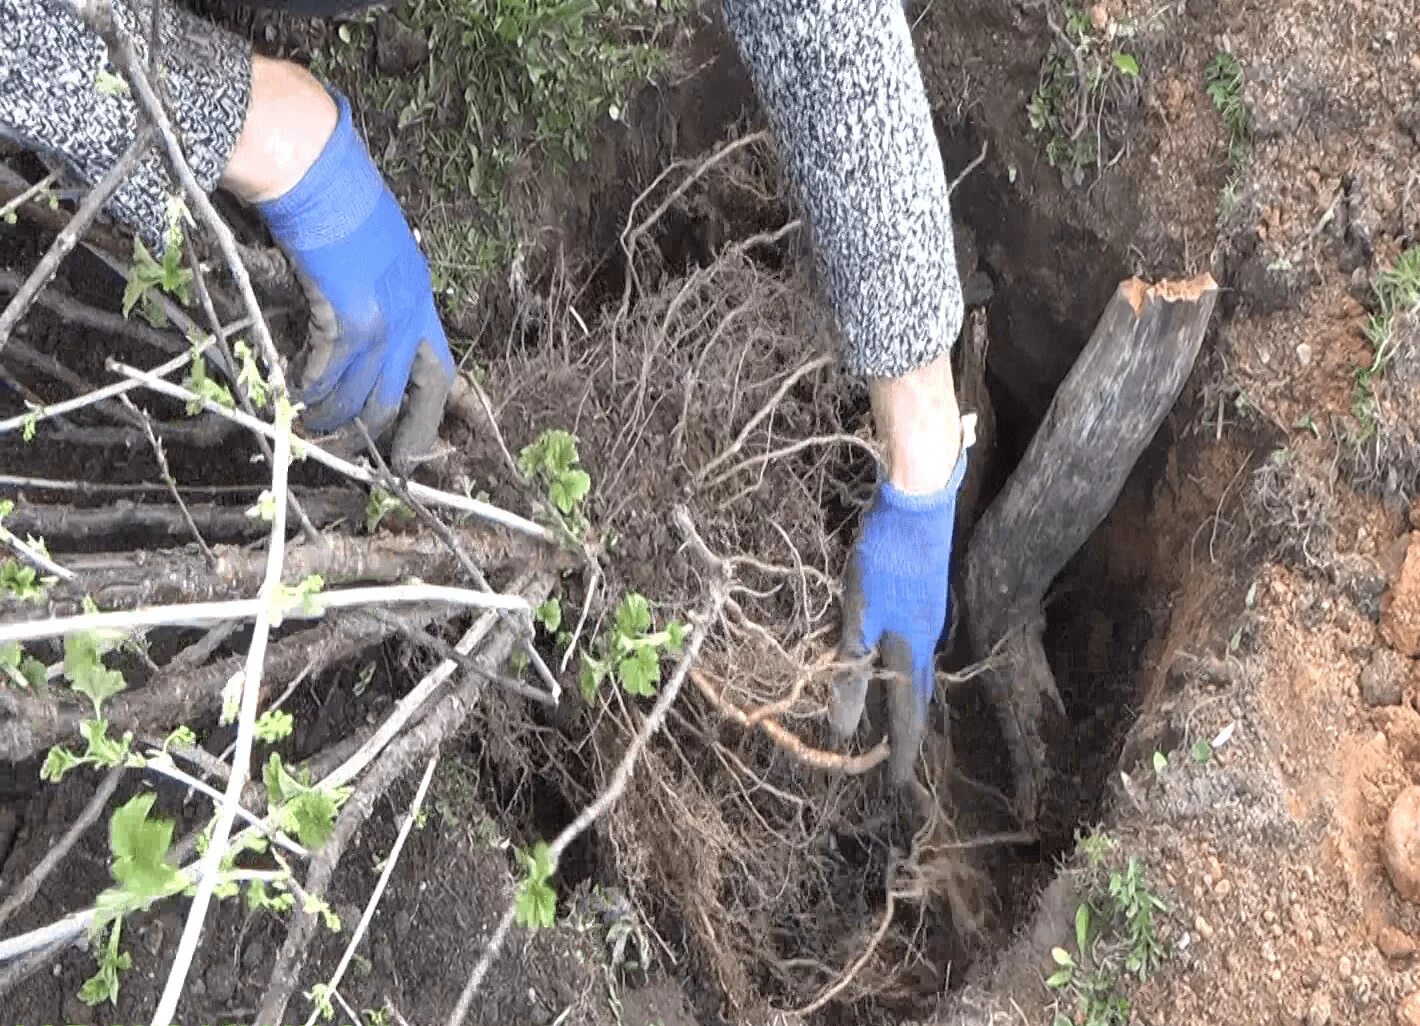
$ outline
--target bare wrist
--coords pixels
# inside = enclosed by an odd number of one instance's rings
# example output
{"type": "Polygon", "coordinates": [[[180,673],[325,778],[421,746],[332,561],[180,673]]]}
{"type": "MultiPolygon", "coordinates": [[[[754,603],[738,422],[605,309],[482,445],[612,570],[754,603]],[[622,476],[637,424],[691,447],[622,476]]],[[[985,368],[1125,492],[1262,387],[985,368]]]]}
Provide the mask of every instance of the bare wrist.
{"type": "Polygon", "coordinates": [[[296,64],[255,56],[253,60],[251,101],[243,129],[222,178],[222,186],[249,204],[277,199],[296,185],[319,157],[337,123],[337,107],[323,86],[305,69],[296,64]]]}
{"type": "Polygon", "coordinates": [[[885,449],[888,480],[905,494],[924,495],[939,491],[948,484],[960,453],[962,433],[949,356],[944,355],[931,363],[900,377],[874,379],[869,386],[875,425],[885,449]]]}

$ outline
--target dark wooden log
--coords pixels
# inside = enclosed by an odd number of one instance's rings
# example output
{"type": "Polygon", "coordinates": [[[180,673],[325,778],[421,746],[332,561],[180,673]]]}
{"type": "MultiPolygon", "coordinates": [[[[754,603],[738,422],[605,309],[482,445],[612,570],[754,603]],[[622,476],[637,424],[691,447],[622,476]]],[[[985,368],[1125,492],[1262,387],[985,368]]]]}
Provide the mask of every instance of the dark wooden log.
{"type": "Polygon", "coordinates": [[[1017,810],[1024,823],[1034,823],[1047,755],[1041,727],[1052,707],[1064,714],[1041,641],[1044,622],[1042,602],[1051,583],[1112,508],[1131,470],[1178,397],[1195,361],[1217,300],[1217,284],[1206,274],[1190,280],[1152,285],[1134,277],[1120,284],[1098,322],[1090,340],[1062,384],[1020,464],[975,527],[966,556],[963,595],[971,648],[978,659],[995,652],[1000,664],[984,676],[1013,759],[1017,810]]]}

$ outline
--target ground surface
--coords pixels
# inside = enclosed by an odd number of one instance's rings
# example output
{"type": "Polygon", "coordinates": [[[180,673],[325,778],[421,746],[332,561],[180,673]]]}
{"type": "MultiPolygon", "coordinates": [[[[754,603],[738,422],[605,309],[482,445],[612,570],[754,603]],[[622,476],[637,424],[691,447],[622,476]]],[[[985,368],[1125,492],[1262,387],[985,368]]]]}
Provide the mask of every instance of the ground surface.
{"type": "MultiPolygon", "coordinates": [[[[1394,799],[1420,776],[1420,541],[1407,561],[1420,462],[1412,421],[1420,380],[1420,316],[1394,318],[1394,357],[1378,374],[1365,330],[1378,280],[1420,233],[1420,28],[1409,0],[1356,4],[1107,3],[1083,11],[1084,55],[1128,53],[1139,73],[1109,72],[1084,101],[1104,168],[1046,162],[1061,129],[1032,130],[1029,112],[1056,23],[1073,35],[1066,11],[984,0],[930,0],[912,15],[950,176],[987,144],[987,160],[960,185],[953,202],[991,285],[989,380],[1000,430],[988,502],[1122,276],[1181,277],[1209,269],[1228,291],[1189,387],[1108,520],[1056,586],[1048,641],[1071,723],[1038,844],[993,846],[938,865],[937,889],[900,902],[894,928],[841,996],[809,1019],[866,1022],[1151,1024],[1420,1023],[1420,909],[1397,894],[1382,854],[1394,799]],[[1101,875],[1134,859],[1164,905],[1156,924],[1168,953],[1147,982],[1125,981],[1128,1013],[1088,1018],[1068,989],[1046,989],[1053,947],[1073,950],[1078,904],[1103,905],[1101,875]],[[1235,55],[1248,133],[1231,160],[1229,130],[1204,82],[1220,51],[1235,55]],[[1096,870],[1073,837],[1092,828],[1112,841],[1096,870]]],[[[774,463],[750,492],[702,473],[781,380],[821,345],[791,239],[741,261],[732,244],[786,222],[769,157],[750,149],[649,228],[648,280],[636,280],[629,321],[617,313],[628,271],[616,243],[633,200],[672,159],[696,157],[755,118],[742,77],[713,21],[687,16],[668,71],[595,136],[585,174],[568,183],[518,184],[531,239],[525,261],[448,310],[469,336],[513,451],[551,421],[577,431],[595,481],[609,483],[593,512],[622,540],[610,588],[637,587],[676,612],[698,596],[664,512],[689,495],[713,547],[836,575],[865,465],[861,455],[774,463]]],[[[788,1021],[857,960],[878,927],[902,827],[881,795],[802,770],[688,688],[669,744],[654,751],[625,803],[564,870],[559,928],[513,941],[475,1014],[484,1022],[788,1021]],[[594,886],[627,889],[656,959],[651,973],[610,965],[603,914],[582,903],[594,886]]],[[[361,1012],[390,1006],[414,1023],[439,1021],[511,891],[512,843],[549,835],[590,798],[625,739],[623,705],[545,719],[495,704],[450,754],[347,996],[361,1012]]],[[[186,1008],[190,1016],[245,1022],[282,935],[271,917],[226,908],[214,922],[217,945],[186,1008]]],[[[969,686],[952,691],[957,768],[977,785],[951,784],[961,838],[1011,827],[989,789],[1003,780],[989,713],[969,686]]],[[[82,804],[92,781],[36,790],[31,762],[6,771],[5,880],[23,872],[82,804]]],[[[424,659],[392,645],[365,656],[381,668],[363,697],[345,697],[353,672],[324,674],[301,692],[331,737],[378,713],[406,688],[424,659]]],[[[774,426],[785,439],[863,427],[861,396],[826,373],[805,379],[774,426]]],[[[6,447],[7,472],[131,480],[152,475],[145,455],[6,447]]],[[[93,963],[77,952],[5,1002],[11,1021],[93,1021],[72,996],[93,963]]],[[[353,921],[413,785],[406,780],[358,837],[332,901],[353,921]]],[[[97,832],[13,925],[31,928],[88,899],[106,880],[106,849],[97,832]]],[[[827,586],[750,608],[812,656],[834,594],[827,586]]],[[[500,495],[512,486],[490,434],[449,427],[467,460],[454,469],[500,495]]],[[[132,939],[154,967],[182,920],[177,906],[152,916],[132,939]]],[[[186,482],[235,483],[245,467],[175,453],[174,473],[186,482]]],[[[135,972],[111,1021],[141,1017],[161,982],[135,972]]],[[[792,724],[812,741],[822,706],[815,681],[792,724]]],[[[727,680],[738,667],[728,645],[706,662],[727,680]]],[[[313,38],[283,27],[264,41],[277,48],[313,38]]],[[[774,679],[773,655],[759,655],[745,676],[774,679]]],[[[339,946],[321,940],[312,965],[327,968],[339,946]]],[[[68,284],[81,290],[97,270],[79,263],[68,284]]],[[[1050,101],[1070,118],[1076,93],[1050,101]]]]}

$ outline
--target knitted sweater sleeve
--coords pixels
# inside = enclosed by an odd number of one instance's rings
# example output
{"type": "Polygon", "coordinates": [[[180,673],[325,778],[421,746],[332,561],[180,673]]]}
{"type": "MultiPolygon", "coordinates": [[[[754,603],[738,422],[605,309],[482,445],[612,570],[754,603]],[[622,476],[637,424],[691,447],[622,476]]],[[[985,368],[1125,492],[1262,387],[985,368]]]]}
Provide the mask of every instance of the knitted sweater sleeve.
{"type": "Polygon", "coordinates": [[[961,327],[963,308],[955,261],[946,181],[928,103],[901,0],[723,0],[726,15],[813,229],[816,260],[843,339],[845,364],[851,372],[873,377],[899,377],[949,351],[961,327]]]}
{"type": "MultiPolygon", "coordinates": [[[[81,183],[94,184],[117,160],[134,138],[138,121],[131,93],[111,84],[100,89],[100,72],[113,73],[102,41],[81,21],[69,0],[0,0],[0,136],[56,159],[81,183]]],[[[163,3],[162,63],[164,84],[173,103],[176,125],[198,182],[209,191],[217,185],[242,129],[250,97],[250,50],[245,42],[165,0],[115,0],[114,9],[134,38],[140,61],[146,63],[151,3],[163,3]]],[[[165,226],[167,197],[177,192],[156,147],[110,201],[109,213],[153,240],[165,226]]]]}

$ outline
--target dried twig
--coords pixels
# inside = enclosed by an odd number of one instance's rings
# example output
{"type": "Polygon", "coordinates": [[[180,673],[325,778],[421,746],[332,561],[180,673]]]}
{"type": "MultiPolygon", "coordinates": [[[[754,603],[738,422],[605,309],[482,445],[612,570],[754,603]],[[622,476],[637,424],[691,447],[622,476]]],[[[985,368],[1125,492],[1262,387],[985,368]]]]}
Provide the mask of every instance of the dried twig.
{"type": "MultiPolygon", "coordinates": [[[[241,619],[276,620],[274,606],[281,606],[273,590],[281,583],[278,575],[274,585],[257,598],[145,607],[139,609],[93,613],[0,625],[0,644],[15,641],[24,642],[88,631],[128,631],[163,626],[187,626],[241,619]]],[[[426,584],[410,584],[322,591],[309,597],[310,609],[299,598],[280,610],[280,616],[293,619],[320,617],[327,610],[350,608],[357,606],[439,602],[478,608],[530,612],[528,601],[518,596],[426,584]]]]}
{"type": "Polygon", "coordinates": [[[123,405],[140,417],[142,426],[148,438],[162,477],[179,509],[186,524],[208,563],[209,567],[215,568],[217,564],[216,557],[197,526],[172,474],[162,443],[155,435],[152,427],[151,418],[145,411],[140,411],[126,395],[120,397],[123,405]]]}
{"type": "MultiPolygon", "coordinates": [[[[358,417],[355,423],[366,444],[369,453],[384,486],[394,494],[428,526],[455,557],[464,573],[478,589],[487,592],[491,589],[483,572],[465,553],[450,529],[410,493],[407,480],[396,476],[386,463],[362,421],[358,417]]],[[[561,684],[538,652],[532,638],[524,634],[520,639],[520,647],[535,671],[547,686],[554,705],[560,700],[561,684]]],[[[505,622],[510,622],[510,618],[504,615],[505,622]]]]}
{"type": "Polygon", "coordinates": [[[12,891],[0,907],[0,924],[4,923],[20,908],[26,905],[38,892],[40,888],[81,837],[106,809],[109,800],[115,791],[123,773],[123,767],[116,767],[109,771],[78,817],[74,820],[57,843],[49,847],[42,859],[12,891]]]}
{"type": "MultiPolygon", "coordinates": [[[[424,716],[416,726],[393,742],[362,780],[338,816],[335,829],[310,864],[304,885],[313,896],[323,894],[347,845],[369,815],[377,799],[420,758],[444,741],[471,713],[482,687],[482,679],[471,675],[424,716]]],[[[296,988],[300,967],[305,958],[316,917],[301,910],[293,917],[254,1022],[284,1022],[287,1005],[296,988]]],[[[385,731],[402,714],[407,718],[417,706],[406,707],[411,692],[382,727],[380,737],[374,738],[320,783],[324,787],[339,786],[352,779],[399,730],[398,724],[385,731]]],[[[527,576],[515,590],[536,602],[550,591],[554,579],[548,574],[527,576]]],[[[493,666],[508,656],[515,637],[505,629],[488,644],[484,661],[493,666]]],[[[452,662],[445,671],[442,665],[414,690],[427,694],[454,671],[452,662]]],[[[480,617],[470,633],[497,630],[496,616],[490,613],[480,617]]]]}
{"type": "MultiPolygon", "coordinates": [[[[439,753],[437,748],[430,757],[411,804],[389,853],[385,858],[381,874],[349,941],[326,986],[332,993],[338,986],[372,920],[405,843],[418,815],[439,760],[439,753]]],[[[313,1026],[319,1016],[319,1010],[314,1008],[305,1026],[313,1026]]]]}
{"type": "Polygon", "coordinates": [[[7,528],[0,524],[0,542],[9,547],[24,560],[42,572],[63,580],[73,580],[76,575],[71,571],[55,562],[43,552],[19,538],[7,528]]]}
{"type": "MultiPolygon", "coordinates": [[[[130,379],[110,383],[85,394],[21,415],[0,421],[0,435],[23,427],[28,423],[34,424],[119,396],[146,383],[130,379]]],[[[190,362],[194,354],[201,354],[213,343],[214,339],[210,336],[202,342],[170,359],[147,373],[156,378],[161,378],[182,368],[190,362]]]]}
{"type": "MultiPolygon", "coordinates": [[[[678,508],[675,521],[685,535],[686,543],[709,559],[713,575],[707,598],[694,618],[695,628],[674,673],[662,689],[656,702],[627,747],[604,791],[573,820],[549,845],[549,860],[554,873],[565,850],[618,800],[626,788],[642,750],[662,726],[698,655],[710,625],[717,621],[728,595],[730,578],[726,564],[711,554],[700,539],[686,511],[678,508]]],[[[510,903],[479,960],[475,965],[446,1026],[461,1026],[493,962],[500,952],[515,915],[515,904],[510,903]]]]}
{"type": "Polygon", "coordinates": [[[36,297],[52,279],[64,257],[72,250],[112,196],[150,149],[153,138],[152,131],[145,128],[140,130],[125,152],[85,197],[74,216],[55,239],[25,283],[15,294],[0,315],[0,352],[4,349],[14,328],[25,315],[36,297]]]}
{"type": "MultiPolygon", "coordinates": [[[[410,494],[424,502],[465,512],[549,543],[555,543],[555,536],[546,528],[532,521],[475,499],[443,491],[412,481],[407,484],[410,494]]],[[[189,390],[173,384],[153,375],[111,360],[109,365],[120,374],[143,383],[158,392],[189,402],[201,402],[204,408],[256,432],[272,437],[275,433],[270,425],[235,410],[230,410],[202,398],[189,390]]],[[[368,485],[378,483],[377,475],[370,470],[334,455],[313,442],[302,439],[300,445],[304,455],[348,477],[368,485]]]]}

